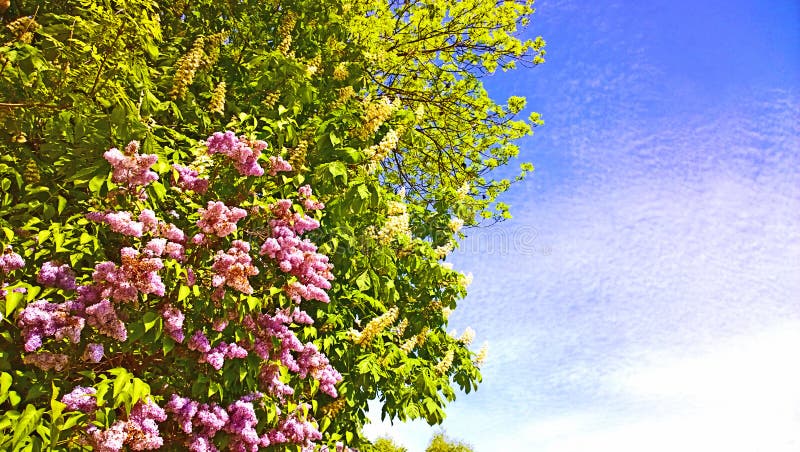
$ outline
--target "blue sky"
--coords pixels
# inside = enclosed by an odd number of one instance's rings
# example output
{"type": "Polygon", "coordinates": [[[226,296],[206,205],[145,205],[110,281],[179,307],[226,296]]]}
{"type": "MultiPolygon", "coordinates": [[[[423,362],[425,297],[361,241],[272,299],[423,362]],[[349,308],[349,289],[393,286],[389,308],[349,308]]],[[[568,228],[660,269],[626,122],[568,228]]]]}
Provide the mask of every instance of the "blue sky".
{"type": "MultiPolygon", "coordinates": [[[[470,443],[480,452],[515,450],[560,451],[800,451],[800,289],[800,3],[793,1],[658,1],[638,2],[538,0],[535,18],[526,32],[547,39],[547,63],[537,68],[500,74],[486,81],[488,88],[499,100],[513,94],[528,96],[530,108],[542,113],[547,124],[521,143],[523,158],[536,164],[536,173],[506,194],[515,220],[495,227],[468,231],[468,238],[450,259],[457,269],[475,274],[469,295],[451,317],[451,327],[459,333],[469,325],[477,331],[476,346],[487,340],[490,347],[482,388],[450,405],[444,427],[450,435],[470,443]]],[[[373,435],[387,433],[413,452],[422,451],[434,430],[423,423],[389,425],[377,422],[366,430],[373,435]]]]}

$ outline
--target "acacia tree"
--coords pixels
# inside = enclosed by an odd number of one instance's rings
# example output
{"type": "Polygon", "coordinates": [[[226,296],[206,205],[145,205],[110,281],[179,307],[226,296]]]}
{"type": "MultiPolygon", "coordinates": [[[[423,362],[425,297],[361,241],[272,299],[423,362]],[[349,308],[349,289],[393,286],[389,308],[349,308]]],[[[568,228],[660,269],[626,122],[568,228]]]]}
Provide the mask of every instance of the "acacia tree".
{"type": "Polygon", "coordinates": [[[509,141],[530,129],[511,118],[523,105],[515,99],[506,108],[493,103],[480,86],[479,72],[511,65],[514,59],[541,56],[541,42],[522,43],[509,35],[533,10],[509,1],[491,9],[480,2],[320,2],[96,0],[66,1],[12,1],[4,11],[0,51],[0,116],[5,133],[0,142],[1,311],[0,350],[0,447],[7,449],[145,448],[189,446],[195,450],[285,448],[365,444],[360,434],[369,400],[380,399],[385,417],[440,422],[456,386],[469,393],[481,379],[469,331],[456,339],[445,332],[448,313],[465,293],[466,277],[442,264],[465,222],[472,225],[508,183],[484,179],[483,171],[507,161],[516,151],[509,141]],[[469,21],[452,19],[470,10],[469,21]]]}

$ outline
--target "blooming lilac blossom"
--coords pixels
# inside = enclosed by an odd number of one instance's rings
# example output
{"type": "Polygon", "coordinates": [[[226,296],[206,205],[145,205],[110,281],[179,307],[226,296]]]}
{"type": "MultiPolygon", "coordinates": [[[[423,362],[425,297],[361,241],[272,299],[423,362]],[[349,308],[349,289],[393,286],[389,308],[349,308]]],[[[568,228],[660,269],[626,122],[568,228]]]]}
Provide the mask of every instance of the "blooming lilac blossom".
{"type": "Polygon", "coordinates": [[[271,237],[267,238],[260,250],[260,255],[265,255],[277,261],[280,269],[297,277],[297,281],[287,286],[286,290],[291,299],[298,303],[302,299],[328,302],[329,298],[326,292],[331,286],[329,281],[333,279],[332,265],[328,263],[328,257],[317,252],[317,247],[307,239],[300,240],[299,236],[305,232],[319,227],[319,222],[307,216],[291,212],[292,201],[285,199],[279,201],[271,206],[274,217],[270,222],[271,237]]]}
{"type": "Polygon", "coordinates": [[[164,252],[167,242],[166,238],[154,238],[149,241],[146,246],[144,253],[149,257],[160,257],[164,252]]]}
{"type": "Polygon", "coordinates": [[[180,243],[184,243],[186,239],[184,232],[179,228],[175,225],[171,223],[160,223],[159,225],[160,229],[159,234],[164,237],[173,242],[180,243]]]}
{"type": "Polygon", "coordinates": [[[154,172],[150,171],[150,167],[156,163],[159,158],[154,154],[138,154],[139,144],[137,141],[131,141],[126,147],[124,153],[115,148],[113,148],[104,153],[104,157],[111,165],[113,169],[112,176],[112,180],[114,183],[126,185],[130,188],[137,186],[144,186],[158,179],[158,175],[154,172]]]}
{"type": "Polygon", "coordinates": [[[192,420],[198,409],[199,403],[188,398],[181,397],[176,394],[172,394],[170,401],[165,406],[166,411],[175,415],[174,418],[175,420],[183,431],[188,434],[192,432],[192,420]]]}
{"type": "Polygon", "coordinates": [[[140,213],[138,218],[139,222],[143,223],[144,230],[149,232],[154,231],[158,228],[159,222],[155,214],[155,212],[149,209],[143,209],[140,213]]]}
{"type": "Polygon", "coordinates": [[[190,267],[186,269],[186,282],[189,287],[195,286],[196,282],[196,276],[194,270],[190,267]]]}
{"type": "Polygon", "coordinates": [[[261,441],[255,429],[258,422],[252,403],[239,400],[228,406],[227,410],[229,418],[224,430],[231,435],[231,442],[230,446],[231,450],[236,450],[257,452],[261,441]]]}
{"type": "Polygon", "coordinates": [[[298,193],[303,200],[303,205],[304,209],[309,211],[318,210],[324,209],[324,204],[318,201],[310,199],[312,195],[312,190],[309,185],[305,185],[298,188],[298,193]]]}
{"type": "Polygon", "coordinates": [[[248,356],[247,350],[235,343],[227,344],[226,342],[222,342],[209,350],[205,355],[200,358],[199,362],[205,362],[212,366],[214,369],[218,370],[223,367],[225,359],[244,358],[248,356]]]}
{"type": "Polygon", "coordinates": [[[32,365],[44,371],[54,370],[58,372],[62,371],[67,365],[69,361],[69,357],[64,354],[58,354],[47,352],[39,352],[41,353],[27,354],[23,359],[23,363],[27,365],[32,365]]]}
{"type": "Polygon", "coordinates": [[[42,346],[42,338],[53,336],[59,340],[66,338],[73,343],[80,343],[80,335],[85,323],[83,318],[71,315],[71,304],[67,303],[56,304],[43,300],[39,300],[26,306],[19,316],[17,323],[21,330],[25,343],[24,347],[27,352],[35,351],[42,346]]]}
{"type": "Polygon", "coordinates": [[[118,340],[122,342],[127,339],[127,331],[122,321],[120,321],[114,308],[108,299],[104,299],[99,302],[90,306],[86,307],[85,311],[87,323],[96,329],[100,333],[118,340]]]}
{"type": "Polygon", "coordinates": [[[95,283],[100,289],[102,298],[111,298],[117,301],[135,301],[138,292],[163,296],[165,292],[165,287],[157,271],[164,267],[160,258],[140,255],[138,251],[128,246],[120,250],[122,265],[118,266],[112,262],[102,262],[96,265],[92,277],[95,283]]]}
{"type": "Polygon", "coordinates": [[[199,208],[200,219],[196,224],[205,234],[214,234],[220,237],[226,236],[237,230],[236,222],[248,215],[245,210],[237,207],[229,208],[222,202],[218,201],[209,201],[206,209],[199,208]]]}
{"type": "Polygon", "coordinates": [[[25,262],[23,258],[18,254],[14,252],[10,246],[4,250],[3,254],[0,254],[0,269],[4,273],[9,273],[12,271],[23,268],[25,266],[25,262]]]}
{"type": "Polygon", "coordinates": [[[71,392],[62,396],[61,402],[67,405],[66,409],[70,411],[80,411],[86,413],[92,413],[97,409],[96,390],[94,387],[88,387],[76,386],[71,392]]]}
{"type": "Polygon", "coordinates": [[[108,224],[112,231],[125,235],[135,237],[141,237],[145,230],[145,224],[139,221],[133,219],[131,212],[123,211],[115,212],[114,211],[105,213],[99,212],[90,212],[85,215],[88,220],[95,222],[108,224]]]}
{"type": "Polygon", "coordinates": [[[126,422],[122,421],[116,421],[112,426],[105,430],[101,430],[94,425],[90,425],[87,430],[90,442],[96,452],[119,452],[122,448],[128,436],[126,432],[126,422]]]}
{"type": "Polygon", "coordinates": [[[151,400],[145,401],[140,400],[132,409],[128,420],[126,424],[126,430],[128,435],[127,442],[131,450],[151,450],[160,448],[164,443],[159,430],[157,423],[164,422],[167,418],[166,412],[151,400]]]}
{"type": "Polygon", "coordinates": [[[293,170],[292,166],[289,163],[279,156],[270,156],[269,159],[269,170],[268,174],[271,176],[276,176],[278,172],[288,172],[293,170]]]}
{"type": "Polygon", "coordinates": [[[82,359],[87,362],[94,363],[99,363],[102,359],[104,355],[104,348],[102,344],[94,343],[88,343],[82,357],[82,359]]]}
{"type": "Polygon", "coordinates": [[[189,444],[189,451],[216,451],[217,449],[211,440],[215,435],[225,427],[229,420],[228,412],[223,408],[215,404],[201,404],[193,400],[173,394],[165,407],[166,411],[172,414],[174,419],[184,433],[192,435],[189,444]]]}
{"type": "Polygon", "coordinates": [[[185,251],[184,246],[179,243],[169,241],[166,245],[165,252],[166,256],[181,262],[185,260],[185,251]]]}
{"type": "Polygon", "coordinates": [[[264,174],[264,169],[257,163],[262,151],[268,146],[266,142],[259,140],[249,140],[245,137],[238,137],[231,131],[223,132],[216,132],[205,141],[209,154],[219,153],[224,155],[231,159],[236,170],[243,176],[260,176],[264,174]]]}
{"type": "Polygon", "coordinates": [[[194,334],[190,339],[187,345],[188,349],[206,353],[211,350],[210,342],[202,331],[197,330],[194,334]]]}
{"type": "Polygon", "coordinates": [[[203,194],[208,190],[209,184],[209,180],[204,178],[200,178],[197,171],[185,166],[175,164],[171,167],[178,173],[177,185],[182,189],[187,190],[191,190],[199,194],[203,194]]]}
{"type": "Polygon", "coordinates": [[[278,426],[267,433],[268,443],[272,445],[287,443],[296,444],[313,451],[313,442],[323,438],[312,418],[306,414],[310,410],[310,406],[306,404],[300,404],[293,413],[281,420],[278,426]]]}
{"type": "MultiPolygon", "coordinates": [[[[311,318],[303,311],[296,310],[291,314],[287,311],[279,311],[273,316],[262,314],[246,317],[243,322],[243,326],[253,333],[254,338],[251,349],[261,358],[266,361],[276,358],[291,371],[297,373],[302,379],[309,375],[320,383],[320,390],[333,397],[338,396],[335,386],[342,380],[342,376],[331,366],[326,356],[320,352],[314,344],[310,343],[303,345],[289,327],[295,317],[304,321],[311,318]],[[273,338],[280,345],[275,351],[273,338]]],[[[258,377],[271,394],[281,397],[292,394],[293,390],[281,382],[278,367],[271,364],[265,364],[262,368],[258,377]]]]}
{"type": "Polygon", "coordinates": [[[179,309],[167,304],[163,309],[161,313],[164,323],[164,330],[174,341],[181,343],[185,337],[183,330],[184,314],[179,309]]]}
{"type": "Polygon", "coordinates": [[[215,331],[220,332],[224,331],[228,324],[228,320],[226,319],[215,319],[212,324],[212,329],[215,331]]]}
{"type": "MultiPolygon", "coordinates": [[[[248,278],[258,274],[259,270],[251,263],[252,261],[249,255],[250,247],[249,243],[241,240],[233,240],[231,247],[227,252],[218,251],[214,258],[212,282],[213,287],[221,288],[227,286],[246,294],[253,294],[253,289],[249,282],[248,278]]],[[[223,291],[220,295],[225,295],[223,291]]]]}
{"type": "Polygon", "coordinates": [[[298,355],[296,360],[298,365],[298,374],[302,379],[309,375],[319,382],[321,391],[335,398],[339,396],[334,386],[342,380],[342,375],[331,366],[326,356],[320,352],[314,344],[309,342],[303,348],[298,355]]]}
{"type": "Polygon", "coordinates": [[[55,262],[49,261],[43,264],[37,276],[37,282],[46,286],[58,288],[64,290],[74,290],[76,287],[75,278],[75,274],[67,264],[59,265],[55,262]]]}
{"type": "Polygon", "coordinates": [[[282,400],[287,396],[294,394],[294,389],[282,381],[280,367],[275,364],[263,365],[259,373],[259,379],[264,387],[268,390],[269,393],[276,396],[282,400]]]}

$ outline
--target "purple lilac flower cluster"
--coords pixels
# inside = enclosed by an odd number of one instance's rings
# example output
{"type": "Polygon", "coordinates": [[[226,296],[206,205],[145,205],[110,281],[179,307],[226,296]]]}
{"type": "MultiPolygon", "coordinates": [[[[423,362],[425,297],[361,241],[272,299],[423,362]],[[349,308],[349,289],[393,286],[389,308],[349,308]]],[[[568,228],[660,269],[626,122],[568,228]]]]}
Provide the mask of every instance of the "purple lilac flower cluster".
{"type": "MultiPolygon", "coordinates": [[[[297,323],[308,323],[311,319],[307,314],[297,309],[292,315],[285,311],[279,311],[273,316],[262,314],[244,318],[243,326],[252,332],[255,339],[252,345],[253,351],[264,360],[277,359],[291,371],[297,373],[302,379],[309,375],[320,383],[320,390],[333,397],[338,397],[335,385],[342,380],[342,376],[329,363],[328,359],[310,342],[304,346],[289,327],[293,321],[297,323]],[[273,338],[281,345],[279,350],[274,350],[273,338]],[[297,353],[296,358],[291,352],[297,353]]],[[[292,389],[281,382],[279,378],[277,366],[265,362],[260,372],[259,378],[264,386],[268,388],[271,394],[281,397],[293,393],[292,389]]]]}
{"type": "Polygon", "coordinates": [[[292,165],[279,156],[271,156],[269,158],[270,168],[267,174],[271,176],[276,176],[278,172],[288,172],[293,170],[292,165]]]}
{"type": "Polygon", "coordinates": [[[314,447],[313,442],[322,438],[321,433],[312,418],[306,414],[312,408],[306,404],[302,404],[297,407],[293,413],[281,420],[278,426],[267,433],[267,437],[270,445],[284,444],[287,443],[301,445],[304,450],[313,451],[314,447]]]}
{"type": "Polygon", "coordinates": [[[130,188],[137,186],[144,186],[158,179],[158,175],[154,172],[150,171],[150,167],[156,163],[159,158],[153,154],[139,154],[139,141],[131,141],[125,148],[123,153],[115,147],[104,153],[104,158],[112,165],[112,182],[126,185],[130,188]]]}
{"type": "Polygon", "coordinates": [[[202,404],[174,393],[166,406],[166,411],[174,415],[175,420],[183,432],[190,436],[188,446],[190,451],[203,452],[218,451],[213,442],[213,437],[222,430],[229,434],[230,441],[228,446],[231,451],[258,451],[260,447],[267,447],[270,443],[267,435],[259,436],[255,428],[258,422],[254,407],[252,402],[263,397],[258,392],[249,396],[245,396],[229,405],[227,409],[215,404],[202,404]]]}
{"type": "Polygon", "coordinates": [[[27,354],[23,359],[23,363],[27,365],[32,365],[44,371],[54,370],[58,372],[62,371],[67,365],[69,361],[69,357],[64,354],[58,354],[47,352],[39,352],[41,353],[27,354]]]}
{"type": "Polygon", "coordinates": [[[270,220],[271,235],[261,247],[260,253],[278,261],[281,270],[297,277],[297,281],[290,284],[286,289],[291,299],[298,303],[302,299],[329,302],[329,298],[326,292],[331,286],[329,281],[333,279],[332,264],[328,264],[328,257],[317,252],[317,247],[310,240],[298,238],[305,232],[319,227],[318,221],[305,215],[291,212],[292,201],[285,199],[279,201],[271,206],[272,213],[274,218],[270,220]]]}
{"type": "Polygon", "coordinates": [[[153,238],[146,244],[144,253],[149,257],[161,257],[163,256],[171,258],[181,262],[185,260],[185,249],[182,244],[170,241],[165,238],[153,238]]]}
{"type": "Polygon", "coordinates": [[[258,163],[258,159],[261,155],[261,151],[267,147],[267,143],[260,140],[249,140],[245,137],[236,137],[235,133],[231,131],[223,132],[216,132],[206,140],[205,144],[207,147],[209,154],[223,154],[232,160],[234,166],[239,173],[244,176],[263,176],[264,170],[258,163]]]}
{"type": "Polygon", "coordinates": [[[201,363],[206,362],[215,369],[218,370],[223,367],[225,359],[233,359],[237,358],[242,359],[248,356],[247,350],[235,343],[228,344],[225,342],[220,342],[219,344],[209,350],[199,361],[201,363]]]}
{"type": "Polygon", "coordinates": [[[209,180],[204,178],[200,178],[198,171],[197,171],[185,166],[175,164],[171,166],[178,173],[177,186],[184,190],[191,190],[199,194],[203,194],[209,189],[209,180]]]}
{"type": "Polygon", "coordinates": [[[319,389],[324,393],[334,398],[339,397],[335,385],[343,379],[342,375],[330,365],[328,358],[318,350],[315,344],[308,342],[298,354],[297,359],[297,372],[302,379],[309,375],[319,382],[319,389]]]}
{"type": "Polygon", "coordinates": [[[86,321],[80,317],[72,315],[73,303],[69,302],[58,304],[49,302],[45,300],[39,300],[26,306],[19,316],[17,323],[21,330],[25,343],[24,347],[26,352],[33,352],[41,347],[43,338],[52,336],[59,340],[66,338],[73,343],[80,342],[81,333],[86,321]]]}
{"type": "Polygon", "coordinates": [[[298,193],[303,200],[303,206],[305,210],[311,211],[324,209],[325,205],[317,200],[311,199],[312,195],[312,190],[309,185],[305,185],[298,188],[298,193]]]}
{"type": "Polygon", "coordinates": [[[104,356],[104,348],[102,344],[94,343],[88,343],[82,356],[82,358],[84,361],[92,363],[99,363],[104,356]]]}
{"type": "Polygon", "coordinates": [[[167,416],[165,411],[152,401],[139,401],[132,409],[127,421],[119,420],[107,429],[101,430],[92,424],[87,430],[91,444],[96,451],[111,452],[119,452],[126,444],[130,450],[151,450],[158,449],[163,446],[164,442],[159,430],[158,423],[165,421],[167,416]]]}
{"type": "Polygon", "coordinates": [[[111,302],[106,298],[92,305],[85,308],[86,322],[96,329],[100,333],[113,338],[119,341],[124,342],[127,338],[127,331],[124,324],[119,318],[111,302]]]}
{"type": "Polygon", "coordinates": [[[122,264],[119,266],[110,261],[102,262],[96,265],[92,277],[103,298],[110,298],[116,301],[135,301],[138,293],[151,294],[163,296],[165,292],[165,287],[158,273],[163,267],[163,261],[157,257],[148,257],[141,255],[135,248],[125,247],[120,252],[122,264]]]}
{"type": "Polygon", "coordinates": [[[96,390],[94,387],[88,387],[76,386],[71,392],[61,397],[61,402],[67,405],[65,409],[72,411],[80,411],[86,413],[92,413],[97,409],[96,390]]]}
{"type": "Polygon", "coordinates": [[[248,278],[258,274],[259,270],[252,263],[251,257],[249,256],[250,246],[248,242],[237,240],[233,240],[231,247],[227,252],[218,251],[214,258],[212,284],[217,289],[212,296],[213,299],[220,300],[224,295],[225,291],[224,287],[227,286],[246,294],[253,294],[253,289],[249,282],[248,278]]]}
{"type": "Polygon", "coordinates": [[[152,210],[145,209],[139,214],[138,221],[133,219],[133,214],[127,211],[109,212],[91,212],[84,215],[91,221],[108,224],[112,231],[132,237],[142,237],[144,233],[150,233],[157,237],[163,238],[169,241],[156,243],[163,243],[161,250],[158,254],[165,253],[170,257],[181,260],[183,255],[183,244],[185,240],[185,233],[173,224],[159,221],[152,210]]]}
{"type": "Polygon", "coordinates": [[[170,305],[166,305],[161,312],[164,324],[163,328],[165,333],[178,343],[182,343],[185,337],[183,330],[183,325],[185,317],[181,310],[170,305]]]}
{"type": "Polygon", "coordinates": [[[248,356],[247,350],[236,343],[231,343],[221,342],[212,348],[208,339],[202,331],[197,330],[190,339],[186,346],[190,349],[202,353],[202,355],[198,361],[200,363],[207,363],[217,370],[223,367],[225,359],[242,359],[248,356]]]}
{"type": "Polygon", "coordinates": [[[108,224],[112,231],[125,235],[135,237],[141,237],[144,232],[144,225],[142,222],[133,220],[131,212],[121,211],[119,212],[110,212],[106,213],[96,212],[91,212],[86,214],[86,218],[95,222],[108,224]]]}
{"type": "Polygon", "coordinates": [[[237,227],[236,222],[248,215],[245,210],[237,207],[229,208],[221,201],[209,201],[206,209],[200,208],[199,210],[200,218],[196,224],[205,234],[214,234],[220,237],[224,237],[236,231],[237,227]]]}
{"type": "Polygon", "coordinates": [[[21,256],[13,251],[10,246],[4,250],[3,254],[0,254],[0,269],[4,273],[9,273],[12,271],[23,268],[25,266],[25,262],[21,256]]]}
{"type": "Polygon", "coordinates": [[[75,274],[67,264],[59,265],[55,262],[49,261],[43,264],[37,276],[37,280],[40,284],[65,290],[74,290],[76,287],[75,278],[75,274]]]}

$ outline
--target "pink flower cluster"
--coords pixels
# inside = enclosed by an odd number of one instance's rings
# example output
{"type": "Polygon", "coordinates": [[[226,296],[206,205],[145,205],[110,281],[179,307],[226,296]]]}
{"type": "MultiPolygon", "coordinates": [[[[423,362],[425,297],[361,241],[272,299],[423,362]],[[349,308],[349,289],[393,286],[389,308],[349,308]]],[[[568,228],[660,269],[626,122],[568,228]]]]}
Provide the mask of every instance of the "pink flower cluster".
{"type": "Polygon", "coordinates": [[[248,351],[236,343],[229,344],[224,341],[212,348],[208,339],[202,331],[198,330],[194,334],[190,339],[187,345],[189,349],[203,353],[198,362],[201,363],[207,363],[217,370],[222,368],[226,359],[233,359],[237,358],[242,359],[248,356],[248,351]]]}
{"type": "Polygon", "coordinates": [[[271,156],[269,158],[270,168],[268,172],[269,176],[276,176],[278,172],[288,172],[293,170],[292,166],[289,163],[279,156],[271,156]]]}
{"type": "Polygon", "coordinates": [[[161,314],[164,322],[163,326],[164,332],[174,340],[179,343],[183,342],[185,336],[183,330],[183,325],[185,317],[183,313],[179,309],[167,304],[162,310],[161,314]]]}
{"type": "Polygon", "coordinates": [[[331,366],[327,357],[317,349],[315,344],[308,342],[298,354],[297,359],[297,367],[296,371],[302,379],[309,375],[319,382],[319,389],[324,393],[334,398],[338,397],[338,393],[335,387],[343,378],[341,374],[331,366]]]}
{"type": "Polygon", "coordinates": [[[324,209],[325,205],[319,201],[311,199],[312,194],[312,190],[309,185],[305,185],[298,188],[298,193],[303,200],[303,206],[305,210],[311,211],[324,209]]]}
{"type": "Polygon", "coordinates": [[[23,359],[23,363],[27,365],[32,365],[44,371],[54,370],[60,372],[65,369],[69,361],[69,357],[64,354],[58,354],[47,352],[39,352],[41,353],[27,354],[23,359]]]}
{"type": "Polygon", "coordinates": [[[52,261],[50,261],[43,264],[40,271],[37,276],[37,282],[46,286],[58,288],[64,290],[74,290],[76,287],[75,278],[75,274],[67,264],[59,265],[52,261]]]}
{"type": "Polygon", "coordinates": [[[200,208],[199,210],[200,218],[196,224],[205,234],[214,234],[220,237],[224,237],[234,232],[237,228],[236,223],[248,214],[245,210],[237,207],[229,208],[222,202],[218,201],[209,201],[206,209],[200,208]]]}
{"type": "MultiPolygon", "coordinates": [[[[330,365],[328,359],[311,343],[303,345],[289,327],[292,322],[299,323],[307,323],[312,319],[301,310],[297,310],[291,314],[285,311],[279,311],[273,316],[262,314],[244,318],[243,326],[252,332],[255,339],[252,345],[253,351],[264,360],[277,359],[291,371],[297,373],[302,379],[309,375],[320,383],[320,390],[332,397],[338,397],[335,385],[342,380],[342,376],[330,365]],[[275,341],[280,345],[278,350],[273,350],[275,341]],[[296,358],[291,352],[298,353],[296,358]]],[[[259,376],[262,382],[269,390],[271,394],[281,397],[293,393],[292,389],[282,383],[278,377],[278,367],[266,363],[262,368],[259,376]]]]}
{"type": "Polygon", "coordinates": [[[91,413],[97,410],[96,389],[93,387],[88,387],[76,386],[71,392],[61,397],[61,402],[67,405],[66,409],[70,411],[80,411],[86,413],[91,413]]]}
{"type": "Polygon", "coordinates": [[[158,423],[163,422],[167,419],[166,411],[151,401],[140,401],[132,408],[128,421],[118,420],[107,430],[101,430],[92,424],[87,431],[92,445],[96,451],[111,452],[119,452],[126,444],[130,450],[151,450],[158,449],[163,446],[164,442],[159,430],[158,423]]]}
{"type": "Polygon", "coordinates": [[[85,215],[88,220],[96,222],[108,224],[112,231],[125,235],[135,237],[140,237],[147,232],[151,233],[157,237],[161,237],[165,238],[171,242],[173,247],[177,245],[185,242],[185,233],[173,224],[159,221],[152,210],[145,209],[139,214],[138,221],[133,219],[133,214],[127,211],[111,212],[90,212],[85,215]]]}
{"type": "Polygon", "coordinates": [[[25,262],[21,256],[13,251],[10,246],[4,250],[3,254],[0,254],[0,269],[4,273],[9,273],[12,271],[23,268],[25,266],[25,262]]]}
{"type": "Polygon", "coordinates": [[[319,222],[305,215],[291,212],[292,201],[286,199],[278,201],[270,207],[275,218],[270,220],[271,235],[261,247],[260,253],[278,261],[281,270],[296,277],[297,281],[292,283],[286,288],[291,299],[298,303],[302,299],[329,302],[329,298],[326,292],[331,286],[329,281],[333,279],[332,265],[328,263],[328,257],[317,252],[317,247],[309,240],[299,238],[304,232],[318,228],[319,222]]]}
{"type": "Polygon", "coordinates": [[[310,406],[306,404],[300,404],[295,411],[281,421],[278,426],[267,433],[267,436],[271,445],[290,443],[303,446],[303,450],[314,450],[313,442],[322,438],[322,435],[313,421],[313,418],[305,414],[310,410],[310,406]]]}
{"type": "Polygon", "coordinates": [[[178,173],[177,186],[184,190],[191,190],[199,194],[203,194],[209,189],[209,180],[204,178],[200,178],[197,171],[185,166],[175,164],[171,166],[178,173]]]}
{"type": "Polygon", "coordinates": [[[110,298],[116,301],[132,301],[136,300],[138,292],[163,296],[166,288],[157,272],[163,268],[163,261],[157,257],[147,257],[131,247],[125,247],[120,250],[122,264],[118,266],[113,262],[108,261],[97,264],[93,273],[92,278],[100,292],[102,298],[110,298]]]}
{"type": "Polygon", "coordinates": [[[229,405],[227,410],[216,404],[201,404],[193,400],[173,394],[166,407],[166,411],[172,414],[182,431],[190,436],[188,447],[190,451],[203,452],[218,451],[212,440],[218,432],[223,431],[229,434],[230,441],[228,446],[231,451],[258,451],[260,447],[267,447],[271,443],[266,435],[259,436],[255,428],[258,422],[254,407],[252,402],[263,397],[260,393],[255,393],[249,396],[245,396],[229,405]]]}
{"type": "Polygon", "coordinates": [[[161,257],[163,256],[171,258],[181,262],[185,260],[185,249],[182,244],[170,241],[164,238],[153,238],[147,244],[144,253],[149,257],[161,257]]]}
{"type": "Polygon", "coordinates": [[[99,363],[102,359],[104,355],[104,348],[102,344],[94,343],[88,343],[82,356],[82,358],[84,361],[92,363],[99,363]]]}
{"type": "Polygon", "coordinates": [[[25,343],[24,347],[26,352],[32,352],[42,347],[42,338],[54,336],[58,340],[66,338],[73,343],[80,342],[81,332],[86,322],[83,318],[72,315],[73,304],[69,302],[58,304],[43,300],[39,300],[26,306],[19,316],[17,323],[21,330],[25,343]]]}
{"type": "Polygon", "coordinates": [[[158,175],[154,172],[150,171],[150,167],[156,163],[159,158],[153,154],[139,154],[139,141],[131,141],[126,147],[123,153],[115,147],[104,153],[104,157],[111,165],[113,169],[112,176],[112,181],[118,184],[123,184],[131,188],[135,186],[144,186],[158,179],[158,175]]]}
{"type": "Polygon", "coordinates": [[[267,147],[267,143],[260,140],[249,140],[245,137],[236,137],[235,133],[231,131],[223,132],[216,132],[205,141],[209,154],[219,153],[224,155],[231,159],[236,170],[243,176],[263,176],[264,170],[258,163],[258,159],[261,155],[261,151],[267,147]]]}
{"type": "Polygon", "coordinates": [[[85,308],[86,320],[88,324],[96,329],[100,333],[113,338],[119,341],[124,342],[127,338],[127,331],[123,322],[119,319],[113,306],[107,298],[85,308]]]}
{"type": "Polygon", "coordinates": [[[256,267],[252,265],[252,261],[249,255],[250,247],[249,243],[241,240],[233,240],[231,247],[227,252],[218,251],[214,258],[212,284],[217,289],[211,297],[215,299],[222,299],[225,292],[224,287],[227,286],[246,294],[253,294],[253,289],[249,282],[248,277],[256,275],[260,272],[256,267]]]}

